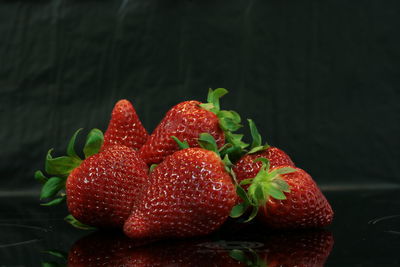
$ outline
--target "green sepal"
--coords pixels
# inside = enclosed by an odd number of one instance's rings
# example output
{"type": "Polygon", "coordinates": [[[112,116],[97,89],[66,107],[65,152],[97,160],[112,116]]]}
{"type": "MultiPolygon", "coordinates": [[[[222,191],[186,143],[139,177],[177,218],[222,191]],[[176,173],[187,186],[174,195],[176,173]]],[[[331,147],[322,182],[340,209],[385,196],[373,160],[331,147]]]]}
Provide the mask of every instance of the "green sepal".
{"type": "Polygon", "coordinates": [[[41,172],[43,171],[37,170],[34,175],[35,179],[41,183],[43,184],[47,182],[48,180],[48,178],[41,172]]]}
{"type": "Polygon", "coordinates": [[[215,140],[213,136],[208,133],[201,133],[198,139],[198,141],[199,145],[203,148],[214,152],[218,155],[220,155],[219,152],[218,147],[215,140]]]}
{"type": "Polygon", "coordinates": [[[41,191],[40,198],[41,199],[49,198],[55,196],[61,189],[65,188],[65,179],[58,177],[52,177],[48,179],[48,180],[43,186],[41,191]]]}
{"type": "Polygon", "coordinates": [[[230,251],[229,256],[233,259],[242,263],[246,266],[251,267],[267,267],[267,263],[259,256],[257,252],[252,249],[247,247],[243,247],[244,250],[245,248],[248,252],[249,256],[243,251],[239,249],[234,249],[230,251]]]}
{"type": "Polygon", "coordinates": [[[91,130],[87,136],[85,145],[83,150],[84,152],[85,158],[87,158],[99,152],[104,141],[104,137],[102,131],[98,129],[95,128],[91,130]]]}
{"type": "Polygon", "coordinates": [[[235,205],[232,209],[230,213],[230,217],[235,218],[237,218],[243,215],[246,211],[249,206],[250,205],[242,201],[242,203],[235,205]]]}
{"type": "Polygon", "coordinates": [[[240,124],[241,120],[240,116],[237,112],[233,111],[229,111],[224,110],[217,112],[217,115],[219,119],[220,127],[225,131],[230,131],[232,132],[237,130],[241,128],[243,126],[240,124]]]}
{"type": "Polygon", "coordinates": [[[70,214],[63,219],[67,222],[70,223],[73,227],[84,230],[92,230],[96,229],[96,228],[82,223],[80,222],[70,214]]]}
{"type": "Polygon", "coordinates": [[[258,146],[253,148],[248,152],[247,153],[247,154],[251,154],[261,151],[263,151],[269,148],[271,146],[267,145],[263,145],[265,146],[258,146]]]}
{"type": "Polygon", "coordinates": [[[245,179],[240,182],[240,185],[247,185],[252,183],[254,179],[255,178],[247,178],[249,179],[245,179]]]}
{"type": "Polygon", "coordinates": [[[149,169],[149,173],[153,172],[153,170],[159,165],[157,164],[152,164],[149,169]]]}
{"type": "Polygon", "coordinates": [[[252,211],[250,215],[248,216],[250,217],[243,222],[246,223],[252,220],[256,217],[258,213],[259,207],[258,205],[254,205],[253,207],[252,205],[252,211]]]}
{"type": "Polygon", "coordinates": [[[82,128],[80,128],[74,133],[69,142],[67,148],[67,155],[71,157],[76,158],[80,160],[81,160],[80,158],[75,151],[75,144],[76,138],[80,131],[82,131],[82,128]]]}
{"type": "Polygon", "coordinates": [[[59,204],[65,200],[65,196],[61,196],[63,197],[56,198],[46,203],[39,204],[42,206],[54,206],[59,204]]]}
{"type": "Polygon", "coordinates": [[[171,136],[171,137],[177,144],[180,150],[184,149],[189,148],[189,145],[187,141],[185,139],[183,142],[178,139],[177,137],[173,136],[171,136]]]}
{"type": "Polygon", "coordinates": [[[251,200],[248,195],[247,193],[241,186],[237,185],[236,188],[236,192],[239,197],[247,204],[252,204],[251,200]]]}
{"type": "Polygon", "coordinates": [[[250,150],[247,154],[250,154],[258,152],[264,150],[268,149],[270,147],[267,143],[264,145],[262,145],[262,138],[253,120],[249,119],[248,120],[249,126],[251,134],[253,140],[251,145],[250,150]]]}
{"type": "Polygon", "coordinates": [[[228,93],[228,90],[227,90],[223,88],[218,88],[214,90],[213,91],[210,87],[207,98],[207,102],[213,105],[213,106],[214,107],[209,110],[216,114],[220,111],[220,106],[219,99],[223,96],[228,93]]]}
{"type": "Polygon", "coordinates": [[[53,149],[50,149],[47,154],[45,164],[45,170],[48,174],[57,175],[67,175],[74,169],[80,165],[81,161],[81,160],[69,156],[65,156],[54,158],[51,155],[51,151],[52,153],[53,149]]]}

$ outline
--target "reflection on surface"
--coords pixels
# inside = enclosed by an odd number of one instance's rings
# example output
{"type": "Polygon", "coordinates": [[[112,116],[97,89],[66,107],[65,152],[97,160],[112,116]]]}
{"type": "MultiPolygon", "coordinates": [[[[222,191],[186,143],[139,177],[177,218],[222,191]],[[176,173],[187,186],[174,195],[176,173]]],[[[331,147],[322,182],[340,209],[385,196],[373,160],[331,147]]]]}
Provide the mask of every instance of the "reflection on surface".
{"type": "MultiPolygon", "coordinates": [[[[323,266],[333,247],[333,237],[330,232],[323,230],[312,230],[314,231],[267,233],[260,235],[258,239],[251,238],[256,241],[240,240],[232,240],[228,235],[224,240],[213,236],[201,239],[166,241],[140,241],[127,238],[122,233],[96,232],[82,238],[76,242],[70,249],[66,260],[69,266],[266,266],[270,267],[275,266],[323,266]]],[[[230,235],[240,238],[237,235],[230,235]]]]}

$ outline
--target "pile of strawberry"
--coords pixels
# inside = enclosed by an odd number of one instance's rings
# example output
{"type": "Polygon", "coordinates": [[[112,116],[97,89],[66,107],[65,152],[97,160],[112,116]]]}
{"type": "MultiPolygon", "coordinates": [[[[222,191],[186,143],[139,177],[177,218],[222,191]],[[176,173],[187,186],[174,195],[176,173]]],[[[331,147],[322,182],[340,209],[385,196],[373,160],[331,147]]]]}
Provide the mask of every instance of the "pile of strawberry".
{"type": "Polygon", "coordinates": [[[84,160],[75,152],[74,144],[80,129],[72,136],[67,148],[67,155],[53,158],[49,149],[46,157],[45,166],[46,176],[40,171],[35,172],[35,178],[43,183],[40,199],[47,200],[45,206],[56,205],[66,200],[70,215],[65,218],[76,227],[121,228],[130,238],[181,238],[208,234],[218,229],[230,216],[244,223],[256,218],[271,228],[317,228],[329,225],[334,215],[330,205],[308,173],[297,167],[286,153],[277,148],[262,144],[261,137],[253,121],[248,119],[253,142],[249,145],[242,141],[243,135],[235,133],[241,126],[241,118],[235,111],[220,110],[219,99],[228,92],[224,89],[209,90],[207,102],[187,101],[180,103],[170,109],[151,135],[147,133],[131,103],[126,100],[119,100],[113,109],[110,122],[104,136],[100,130],[94,129],[89,132],[83,150],[84,160]]]}

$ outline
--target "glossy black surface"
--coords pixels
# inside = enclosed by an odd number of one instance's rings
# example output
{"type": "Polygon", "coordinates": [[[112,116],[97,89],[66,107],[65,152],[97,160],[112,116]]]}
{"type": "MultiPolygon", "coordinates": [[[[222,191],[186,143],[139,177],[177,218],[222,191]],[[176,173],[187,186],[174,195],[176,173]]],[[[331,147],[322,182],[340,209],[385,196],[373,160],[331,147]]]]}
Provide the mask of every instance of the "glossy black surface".
{"type": "Polygon", "coordinates": [[[267,261],[270,266],[290,266],[295,261],[303,261],[320,266],[334,245],[324,266],[400,266],[399,250],[400,246],[400,190],[392,190],[354,190],[325,192],[335,211],[335,219],[331,227],[322,231],[275,233],[268,231],[258,224],[242,225],[229,223],[211,236],[193,240],[146,242],[128,241],[118,233],[96,233],[86,238],[91,232],[74,229],[61,219],[68,213],[65,209],[58,207],[40,207],[37,199],[32,197],[2,197],[0,203],[0,266],[39,266],[44,262],[55,262],[59,264],[67,264],[65,260],[48,254],[43,251],[52,250],[61,251],[66,253],[75,251],[83,262],[91,257],[93,263],[97,257],[101,262],[109,261],[107,265],[120,264],[138,264],[138,260],[152,264],[168,264],[179,266],[196,262],[204,266],[211,265],[220,266],[238,264],[228,255],[236,248],[245,253],[248,258],[256,258],[254,253],[258,254],[258,260],[267,261]],[[117,261],[113,261],[113,255],[117,252],[117,261]],[[123,250],[127,242],[130,250],[123,250]],[[80,247],[90,248],[88,252],[80,247]],[[108,256],[105,251],[110,251],[108,256]],[[253,253],[248,248],[252,249],[253,253]]]}

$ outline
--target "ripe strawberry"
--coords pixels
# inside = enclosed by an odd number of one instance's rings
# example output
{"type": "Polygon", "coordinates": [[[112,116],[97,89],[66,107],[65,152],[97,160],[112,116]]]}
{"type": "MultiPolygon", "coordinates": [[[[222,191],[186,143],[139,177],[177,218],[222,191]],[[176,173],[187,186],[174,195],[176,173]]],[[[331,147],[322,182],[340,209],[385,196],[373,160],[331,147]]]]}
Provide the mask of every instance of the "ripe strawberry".
{"type": "MultiPolygon", "coordinates": [[[[254,122],[249,119],[249,126],[253,140],[251,147],[249,152],[240,158],[232,168],[236,176],[238,182],[242,181],[242,180],[255,177],[260,170],[262,163],[261,161],[254,161],[259,158],[264,158],[269,160],[270,168],[281,166],[289,166],[294,167],[295,165],[289,156],[285,152],[278,148],[272,147],[267,144],[263,146],[261,145],[262,141],[261,135],[260,135],[254,122]]],[[[248,186],[243,187],[246,189],[248,186]]]]}
{"type": "Polygon", "coordinates": [[[262,161],[254,161],[258,158],[265,158],[269,160],[271,168],[282,166],[286,166],[295,167],[294,163],[286,153],[280,149],[275,147],[268,147],[267,149],[251,154],[246,154],[233,166],[232,170],[235,172],[238,182],[242,181],[242,180],[255,177],[259,171],[262,165],[262,161]]]}
{"type": "Polygon", "coordinates": [[[146,130],[143,126],[132,104],[127,100],[124,99],[117,102],[112,112],[111,119],[107,130],[104,135],[104,142],[102,148],[102,150],[110,146],[115,145],[123,145],[131,148],[137,150],[144,144],[149,136],[146,130]]]}
{"type": "Polygon", "coordinates": [[[188,148],[176,152],[168,157],[152,171],[149,177],[148,187],[144,196],[135,206],[129,219],[125,222],[124,231],[130,238],[152,238],[185,237],[205,235],[214,231],[227,219],[236,199],[235,189],[230,176],[227,172],[223,163],[217,153],[201,148],[188,148]]]}
{"type": "Polygon", "coordinates": [[[239,187],[237,191],[244,201],[233,209],[232,215],[235,217],[241,216],[249,206],[253,206],[253,211],[249,219],[253,218],[258,214],[259,219],[272,228],[287,228],[291,229],[298,228],[314,228],[327,226],[332,222],[333,216],[332,208],[310,175],[300,168],[294,168],[290,166],[281,166],[270,169],[267,159],[260,158],[263,164],[260,170],[254,178],[247,179],[240,181],[240,185],[250,185],[247,190],[247,194],[239,187]]]}
{"type": "Polygon", "coordinates": [[[117,145],[108,147],[97,154],[102,144],[103,137],[101,131],[94,129],[89,133],[84,150],[86,159],[81,160],[74,150],[74,144],[76,136],[80,130],[75,133],[68,146],[67,156],[53,158],[49,150],[46,160],[46,172],[56,176],[48,179],[40,172],[35,173],[38,179],[39,175],[45,183],[42,189],[41,199],[47,199],[58,195],[58,197],[43,205],[56,205],[66,198],[69,212],[73,215],[65,217],[73,226],[82,227],[82,223],[97,227],[121,227],[130,214],[133,202],[139,195],[147,180],[148,172],[147,166],[134,150],[125,146],[117,145]]]}
{"type": "Polygon", "coordinates": [[[186,101],[178,104],[168,111],[163,119],[150,136],[144,145],[140,148],[140,155],[148,165],[160,163],[167,156],[173,153],[179,149],[177,143],[170,137],[174,136],[183,141],[188,143],[190,147],[199,147],[197,140],[201,133],[208,133],[212,135],[217,142],[218,148],[224,145],[226,139],[239,142],[241,137],[230,132],[239,129],[240,118],[238,114],[232,111],[221,111],[219,107],[219,98],[228,92],[221,88],[214,91],[210,89],[207,105],[197,101],[186,101]]]}
{"type": "MultiPolygon", "coordinates": [[[[286,193],[286,199],[281,199],[269,198],[266,204],[260,207],[259,215],[259,219],[263,221],[267,226],[274,228],[314,228],[323,227],[331,224],[333,217],[333,212],[331,207],[327,200],[320,190],[315,182],[309,174],[300,168],[295,168],[296,172],[286,173],[281,175],[282,179],[287,182],[290,188],[290,192],[286,193]]],[[[276,170],[281,169],[278,166],[276,170]]]]}
{"type": "Polygon", "coordinates": [[[70,213],[78,220],[83,223],[99,227],[121,227],[130,214],[132,206],[132,202],[139,194],[143,186],[147,179],[147,167],[134,150],[124,146],[113,146],[84,160],[79,167],[75,168],[68,177],[66,183],[67,206],[70,213]]]}

